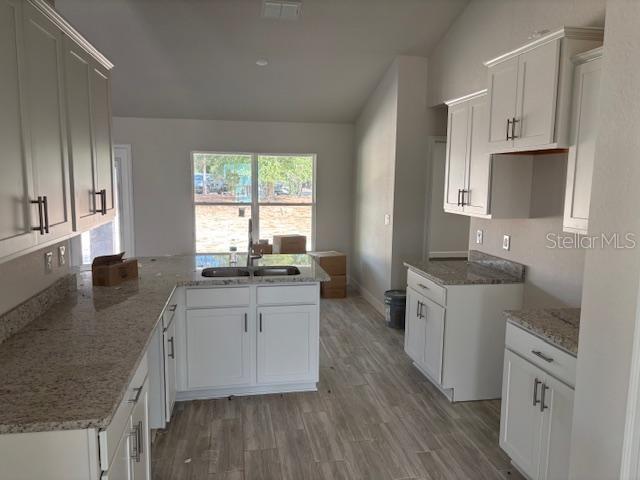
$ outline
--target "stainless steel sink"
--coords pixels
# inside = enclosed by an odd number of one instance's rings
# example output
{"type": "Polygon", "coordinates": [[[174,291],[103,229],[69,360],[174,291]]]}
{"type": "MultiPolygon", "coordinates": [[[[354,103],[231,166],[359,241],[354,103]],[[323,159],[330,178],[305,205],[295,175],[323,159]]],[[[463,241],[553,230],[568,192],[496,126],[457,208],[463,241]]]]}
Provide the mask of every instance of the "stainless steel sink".
{"type": "Polygon", "coordinates": [[[292,266],[265,266],[263,267],[256,267],[253,272],[253,276],[286,276],[299,275],[300,271],[298,267],[292,266]]]}
{"type": "Polygon", "coordinates": [[[295,266],[263,266],[261,267],[214,267],[204,268],[202,271],[202,277],[225,278],[257,276],[291,276],[300,274],[299,268],[295,266]]]}
{"type": "Polygon", "coordinates": [[[251,275],[251,271],[247,268],[237,267],[211,267],[202,269],[202,276],[205,277],[225,278],[234,277],[247,277],[251,275]]]}

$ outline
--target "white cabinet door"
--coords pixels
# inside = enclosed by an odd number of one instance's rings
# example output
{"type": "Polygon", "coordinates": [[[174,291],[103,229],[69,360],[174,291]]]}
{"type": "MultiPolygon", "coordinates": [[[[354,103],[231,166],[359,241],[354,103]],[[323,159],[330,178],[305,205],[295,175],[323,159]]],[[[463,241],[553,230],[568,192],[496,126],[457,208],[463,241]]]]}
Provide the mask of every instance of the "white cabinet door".
{"type": "Polygon", "coordinates": [[[188,310],[186,316],[186,330],[187,388],[191,389],[221,387],[250,384],[252,380],[252,331],[250,327],[248,311],[242,308],[220,308],[216,309],[188,310]]]}
{"type": "Polygon", "coordinates": [[[257,360],[257,380],[259,384],[276,384],[290,382],[318,382],[318,366],[319,314],[317,306],[283,306],[281,307],[258,307],[257,360]]]}
{"type": "Polygon", "coordinates": [[[73,228],[68,169],[64,104],[63,73],[63,35],[56,26],[29,3],[25,1],[23,10],[24,20],[23,26],[25,47],[24,64],[24,82],[26,87],[31,153],[33,167],[35,195],[43,198],[42,213],[45,234],[39,237],[42,241],[48,241],[71,233],[73,228]]]}
{"type": "Polygon", "coordinates": [[[442,360],[444,340],[445,314],[445,309],[431,300],[423,297],[419,300],[422,304],[421,312],[425,325],[425,335],[424,360],[423,367],[430,376],[438,383],[442,383],[442,360]]]}
{"type": "Polygon", "coordinates": [[[420,366],[424,365],[424,360],[426,340],[426,322],[423,312],[424,308],[422,303],[423,297],[412,289],[408,287],[407,292],[405,327],[405,351],[410,358],[420,366]]]}
{"type": "Polygon", "coordinates": [[[0,0],[0,144],[2,148],[2,171],[0,175],[0,257],[7,256],[19,251],[36,245],[38,235],[32,229],[32,224],[37,224],[38,216],[32,217],[30,201],[33,197],[31,163],[28,147],[28,132],[26,128],[26,120],[23,115],[23,95],[20,82],[22,74],[20,66],[23,57],[21,45],[22,25],[20,21],[20,10],[23,2],[11,0],[0,0]]]}
{"type": "Polygon", "coordinates": [[[541,391],[541,408],[544,412],[543,418],[540,480],[560,480],[568,478],[570,449],[572,429],[574,390],[552,377],[547,376],[541,391]]]}
{"type": "Polygon", "coordinates": [[[173,409],[175,404],[177,387],[176,382],[176,322],[174,319],[168,326],[166,330],[163,334],[164,344],[164,391],[165,399],[164,403],[165,409],[165,421],[170,422],[173,409]]]}
{"type": "Polygon", "coordinates": [[[99,199],[96,194],[94,154],[92,133],[91,92],[90,82],[93,66],[93,61],[85,51],[69,38],[65,36],[64,43],[67,123],[69,146],[69,153],[71,169],[71,181],[73,193],[73,202],[75,225],[76,231],[84,231],[92,227],[96,222],[98,214],[96,210],[99,205],[99,199]]]}
{"type": "Polygon", "coordinates": [[[468,102],[469,126],[469,134],[466,174],[464,201],[464,212],[485,215],[489,213],[489,203],[491,171],[491,157],[487,150],[488,123],[487,125],[488,112],[487,97],[484,95],[473,99],[468,102]]]}
{"type": "Polygon", "coordinates": [[[488,72],[489,123],[488,142],[491,151],[497,151],[513,146],[511,127],[511,120],[516,116],[516,93],[518,82],[518,58],[514,57],[489,67],[488,72]]]}
{"type": "Polygon", "coordinates": [[[468,139],[468,107],[466,103],[449,106],[448,120],[447,141],[447,155],[445,177],[445,188],[444,209],[447,211],[462,211],[461,200],[462,190],[465,190],[465,177],[468,139]]]}
{"type": "Polygon", "coordinates": [[[554,143],[554,135],[557,91],[560,47],[560,40],[555,40],[521,54],[518,58],[518,83],[517,98],[515,134],[514,144],[516,148],[541,146],[554,143]]]}
{"type": "Polygon", "coordinates": [[[97,208],[102,217],[99,222],[112,218],[115,214],[115,200],[113,170],[113,155],[111,123],[110,72],[94,63],[91,74],[91,90],[93,121],[93,133],[96,174],[96,190],[99,199],[97,208]]]}
{"type": "Polygon", "coordinates": [[[130,448],[130,433],[127,429],[124,433],[117,448],[116,452],[107,472],[103,473],[100,480],[131,480],[130,448]]]}
{"type": "Polygon", "coordinates": [[[132,480],[150,480],[150,450],[148,416],[148,393],[149,381],[145,380],[137,402],[131,414],[130,421],[131,436],[130,440],[131,476],[132,480]]]}
{"type": "Polygon", "coordinates": [[[596,59],[577,67],[574,74],[574,89],[572,109],[572,122],[571,145],[569,149],[563,225],[565,231],[588,234],[588,223],[597,131],[599,120],[601,65],[601,59],[596,59]]]}
{"type": "Polygon", "coordinates": [[[523,359],[509,350],[505,350],[501,414],[500,439],[500,445],[511,458],[514,463],[530,478],[538,478],[539,474],[541,433],[543,417],[540,412],[540,398],[543,380],[543,372],[532,364],[523,359]]]}

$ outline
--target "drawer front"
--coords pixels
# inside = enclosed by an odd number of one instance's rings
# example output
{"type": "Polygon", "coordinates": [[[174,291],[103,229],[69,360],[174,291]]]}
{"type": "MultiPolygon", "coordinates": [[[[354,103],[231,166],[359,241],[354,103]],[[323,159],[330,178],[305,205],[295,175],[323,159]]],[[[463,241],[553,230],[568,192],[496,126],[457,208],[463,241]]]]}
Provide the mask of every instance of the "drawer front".
{"type": "Polygon", "coordinates": [[[224,287],[222,288],[205,288],[187,289],[186,294],[186,302],[187,308],[225,307],[248,306],[250,302],[250,287],[224,287]]]}
{"type": "Polygon", "coordinates": [[[576,368],[576,358],[571,355],[548,343],[533,334],[526,331],[510,323],[507,323],[506,334],[506,346],[508,348],[555,377],[573,387],[575,386],[576,368]]]}
{"type": "Polygon", "coordinates": [[[289,305],[302,304],[317,304],[319,301],[319,285],[303,285],[295,286],[290,285],[286,286],[262,286],[257,288],[257,305],[281,305],[285,304],[289,305]]]}
{"type": "Polygon", "coordinates": [[[412,288],[421,294],[433,301],[442,306],[446,306],[446,288],[441,286],[430,280],[410,270],[408,272],[407,282],[408,286],[412,288]]]}
{"type": "Polygon", "coordinates": [[[129,417],[136,403],[134,401],[143,387],[148,373],[148,368],[147,355],[145,354],[134,376],[127,389],[125,396],[116,411],[109,426],[106,429],[99,431],[100,464],[102,470],[108,470],[111,464],[119,443],[125,431],[129,430],[129,417]]]}

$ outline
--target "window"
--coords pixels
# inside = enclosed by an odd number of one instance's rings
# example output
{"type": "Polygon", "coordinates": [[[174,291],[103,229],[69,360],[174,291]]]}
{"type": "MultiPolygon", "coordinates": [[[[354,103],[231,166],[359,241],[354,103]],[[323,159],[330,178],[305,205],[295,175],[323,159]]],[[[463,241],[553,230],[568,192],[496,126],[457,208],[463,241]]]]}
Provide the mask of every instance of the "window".
{"type": "Polygon", "coordinates": [[[274,235],[298,234],[307,236],[307,249],[312,249],[314,228],[315,186],[314,181],[315,155],[277,155],[234,153],[194,152],[192,156],[196,253],[214,253],[227,252],[232,245],[242,252],[248,251],[248,219],[253,219],[254,239],[263,239],[272,243],[274,235]]]}

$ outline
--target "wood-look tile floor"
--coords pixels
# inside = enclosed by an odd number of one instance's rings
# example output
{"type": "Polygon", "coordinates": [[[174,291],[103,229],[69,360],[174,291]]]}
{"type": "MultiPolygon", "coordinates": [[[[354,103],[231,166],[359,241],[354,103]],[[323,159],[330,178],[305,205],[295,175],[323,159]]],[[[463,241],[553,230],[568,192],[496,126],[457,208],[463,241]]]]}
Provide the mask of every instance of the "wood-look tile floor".
{"type": "Polygon", "coordinates": [[[522,478],[511,466],[508,458],[498,447],[500,401],[488,401],[451,404],[414,368],[403,350],[403,333],[386,327],[381,316],[360,296],[342,300],[321,300],[320,380],[318,392],[243,397],[178,403],[170,427],[158,434],[152,449],[152,480],[345,480],[350,479],[383,480],[487,479],[522,478]]]}

